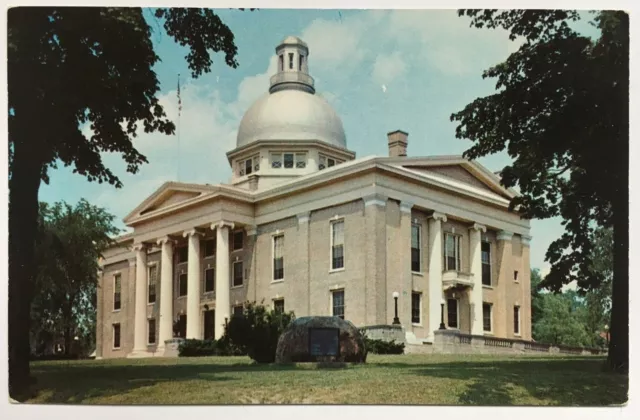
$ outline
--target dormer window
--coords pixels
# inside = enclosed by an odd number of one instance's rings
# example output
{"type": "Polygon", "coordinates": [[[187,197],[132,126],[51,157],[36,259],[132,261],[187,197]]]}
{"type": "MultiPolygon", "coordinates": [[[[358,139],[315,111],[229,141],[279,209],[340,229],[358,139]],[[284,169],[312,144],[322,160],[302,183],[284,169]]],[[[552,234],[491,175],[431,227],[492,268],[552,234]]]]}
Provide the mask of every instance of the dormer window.
{"type": "Polygon", "coordinates": [[[289,53],[289,69],[294,69],[294,55],[293,53],[289,53]]]}
{"type": "Polygon", "coordinates": [[[237,172],[239,176],[244,176],[259,171],[259,155],[257,155],[248,159],[238,161],[237,172]]]}

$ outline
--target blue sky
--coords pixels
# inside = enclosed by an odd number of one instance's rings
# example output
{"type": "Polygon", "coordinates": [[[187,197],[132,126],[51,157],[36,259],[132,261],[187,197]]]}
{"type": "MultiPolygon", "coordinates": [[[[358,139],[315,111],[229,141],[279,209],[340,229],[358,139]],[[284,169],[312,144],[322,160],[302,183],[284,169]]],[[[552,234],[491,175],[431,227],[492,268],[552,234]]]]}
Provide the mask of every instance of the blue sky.
{"type": "MultiPolygon", "coordinates": [[[[180,73],[183,107],[178,136],[141,134],[133,143],[150,161],[135,175],[127,174],[119,156],[105,154],[105,161],[122,179],[124,187],[118,190],[109,185],[90,183],[67,167],[52,171],[50,185],[42,185],[39,200],[50,202],[64,200],[72,204],[83,198],[107,209],[117,216],[119,226],[124,228],[121,219],[165,181],[178,180],[183,182],[212,183],[227,182],[232,174],[224,153],[234,147],[237,127],[242,116],[251,103],[267,90],[269,76],[275,72],[275,46],[287,35],[297,35],[307,42],[310,48],[309,67],[318,91],[331,103],[342,118],[349,148],[359,156],[387,155],[386,133],[397,128],[409,132],[408,154],[412,156],[460,154],[472,145],[470,141],[455,139],[455,126],[448,117],[476,98],[493,93],[495,82],[481,78],[482,70],[502,61],[519,46],[518,41],[511,42],[505,31],[469,28],[468,18],[459,18],[454,10],[260,10],[252,12],[225,9],[216,11],[236,35],[239,68],[227,68],[221,55],[215,56],[212,72],[192,81],[184,59],[186,50],[174,43],[154,20],[150,11],[145,12],[154,29],[153,42],[162,61],[155,68],[162,86],[160,98],[169,117],[177,121],[177,80],[180,73]]],[[[544,255],[549,244],[560,235],[562,227],[557,219],[532,222],[531,266],[547,271],[544,255]]],[[[508,161],[508,156],[501,154],[479,160],[492,171],[500,170],[508,161]]],[[[580,29],[593,31],[583,22],[580,29]]]]}

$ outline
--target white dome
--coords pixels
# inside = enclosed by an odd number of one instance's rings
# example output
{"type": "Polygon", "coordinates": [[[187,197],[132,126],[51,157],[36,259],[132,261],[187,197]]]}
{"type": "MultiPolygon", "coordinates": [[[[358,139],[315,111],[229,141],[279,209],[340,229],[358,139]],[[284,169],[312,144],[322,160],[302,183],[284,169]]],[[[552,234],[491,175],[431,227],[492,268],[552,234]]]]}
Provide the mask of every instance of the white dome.
{"type": "Polygon", "coordinates": [[[314,94],[299,90],[287,89],[263,95],[251,106],[242,118],[237,135],[237,148],[259,140],[279,140],[290,141],[319,140],[341,148],[346,149],[346,138],[341,120],[333,109],[325,99],[314,94]]]}

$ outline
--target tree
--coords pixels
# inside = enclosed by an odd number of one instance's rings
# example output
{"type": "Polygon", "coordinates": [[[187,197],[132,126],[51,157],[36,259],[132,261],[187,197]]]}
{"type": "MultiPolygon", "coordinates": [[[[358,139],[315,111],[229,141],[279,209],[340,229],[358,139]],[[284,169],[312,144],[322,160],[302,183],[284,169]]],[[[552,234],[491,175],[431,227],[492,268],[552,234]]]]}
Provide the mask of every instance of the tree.
{"type": "MultiPolygon", "coordinates": [[[[121,180],[103,163],[101,153],[120,153],[125,161],[129,172],[134,173],[148,160],[131,143],[139,128],[147,132],[174,133],[175,126],[167,117],[157,97],[160,87],[153,66],[160,60],[153,49],[151,38],[152,29],[141,8],[113,8],[21,7],[8,10],[9,193],[9,391],[12,398],[23,399],[29,394],[29,320],[34,271],[33,266],[38,213],[38,192],[41,181],[48,182],[48,170],[60,164],[74,166],[74,172],[84,175],[89,181],[106,182],[121,188],[121,180]],[[94,132],[89,138],[80,129],[87,124],[94,132]]],[[[211,70],[213,52],[223,52],[226,65],[235,68],[237,50],[232,32],[212,10],[191,8],[174,9],[159,8],[151,18],[161,22],[166,33],[181,45],[190,47],[186,59],[194,78],[211,70]]]]}
{"type": "Polygon", "coordinates": [[[557,291],[565,284],[575,280],[581,291],[598,288],[604,279],[592,267],[591,260],[596,228],[612,228],[615,247],[612,292],[611,338],[608,361],[613,370],[626,371],[628,367],[628,157],[629,22],[627,13],[617,11],[598,11],[593,23],[600,31],[600,37],[594,41],[572,30],[569,23],[581,17],[576,11],[552,10],[460,10],[459,14],[471,17],[471,26],[492,28],[501,27],[509,31],[511,40],[521,37],[525,42],[503,62],[485,71],[483,77],[496,78],[496,92],[486,97],[478,98],[450,118],[457,122],[456,137],[472,140],[475,144],[464,153],[465,157],[473,159],[505,150],[514,161],[501,171],[501,183],[507,187],[518,187],[521,194],[510,202],[510,209],[518,211],[525,218],[561,217],[566,231],[548,247],[545,259],[551,263],[551,271],[542,282],[544,287],[557,291]]]}
{"type": "Polygon", "coordinates": [[[583,306],[574,307],[574,300],[570,294],[562,293],[558,294],[550,293],[541,294],[542,298],[542,312],[540,317],[533,326],[533,336],[536,341],[557,345],[574,346],[588,346],[590,341],[583,323],[582,318],[583,306]]]}
{"type": "Polygon", "coordinates": [[[531,269],[531,273],[530,277],[531,281],[531,320],[532,326],[541,318],[543,309],[543,296],[540,291],[541,291],[540,284],[542,281],[540,270],[536,268],[531,269]]]}
{"type": "Polygon", "coordinates": [[[50,339],[63,336],[65,345],[65,354],[69,354],[76,336],[83,351],[89,351],[95,346],[96,302],[98,262],[102,252],[113,242],[112,237],[120,232],[113,224],[115,217],[103,209],[90,204],[85,200],[80,200],[75,207],[63,202],[53,204],[41,203],[39,216],[41,234],[36,242],[36,266],[35,287],[31,313],[33,337],[44,336],[50,339]],[[52,247],[52,240],[56,245],[52,247]]]}

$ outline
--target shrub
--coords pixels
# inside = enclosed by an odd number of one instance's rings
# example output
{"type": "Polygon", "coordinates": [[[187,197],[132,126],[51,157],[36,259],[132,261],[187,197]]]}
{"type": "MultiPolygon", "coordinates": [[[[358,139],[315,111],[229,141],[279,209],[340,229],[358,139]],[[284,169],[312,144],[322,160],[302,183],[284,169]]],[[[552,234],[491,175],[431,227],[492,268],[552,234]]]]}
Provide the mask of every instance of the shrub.
{"type": "Polygon", "coordinates": [[[259,363],[273,363],[275,360],[275,356],[278,340],[281,335],[295,317],[294,312],[284,313],[280,313],[266,307],[262,304],[257,304],[254,302],[246,302],[242,316],[233,316],[226,327],[225,335],[229,338],[231,344],[246,352],[250,358],[259,363]]]}
{"type": "Polygon", "coordinates": [[[220,356],[230,356],[247,355],[243,351],[230,343],[228,338],[224,336],[219,340],[206,340],[188,339],[179,345],[179,356],[183,357],[220,356]]]}
{"type": "Polygon", "coordinates": [[[396,343],[395,340],[389,341],[382,340],[378,339],[372,339],[365,337],[365,345],[367,352],[375,354],[404,354],[405,343],[396,343]]]}

